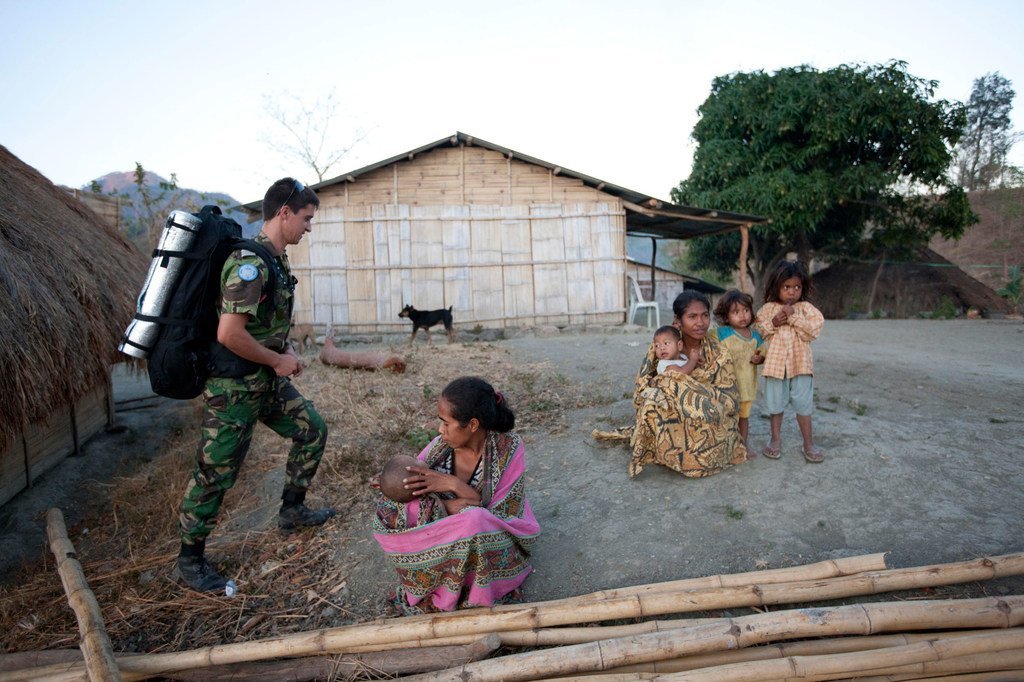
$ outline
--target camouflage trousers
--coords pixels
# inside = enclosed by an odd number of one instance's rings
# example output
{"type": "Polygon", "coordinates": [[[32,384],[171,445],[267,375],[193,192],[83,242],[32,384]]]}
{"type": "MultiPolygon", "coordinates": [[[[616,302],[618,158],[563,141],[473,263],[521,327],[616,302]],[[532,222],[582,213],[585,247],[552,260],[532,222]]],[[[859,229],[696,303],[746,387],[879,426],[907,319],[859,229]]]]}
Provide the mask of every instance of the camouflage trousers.
{"type": "Polygon", "coordinates": [[[260,421],[280,435],[293,441],[287,460],[285,490],[302,491],[308,488],[322,458],[326,444],[327,428],[323,418],[286,378],[273,378],[267,390],[250,390],[241,379],[209,379],[203,394],[204,406],[196,467],[182,503],[179,519],[179,527],[182,544],[192,544],[204,540],[212,530],[225,493],[233,486],[248,450],[256,422],[260,421]]]}

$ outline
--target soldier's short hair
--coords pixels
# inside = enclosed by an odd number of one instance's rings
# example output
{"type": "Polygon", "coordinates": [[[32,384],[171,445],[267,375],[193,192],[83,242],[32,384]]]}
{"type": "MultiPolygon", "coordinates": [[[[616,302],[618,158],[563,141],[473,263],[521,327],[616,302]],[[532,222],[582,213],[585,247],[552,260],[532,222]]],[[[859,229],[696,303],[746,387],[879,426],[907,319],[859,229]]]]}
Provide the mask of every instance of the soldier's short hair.
{"type": "Polygon", "coordinates": [[[265,194],[262,205],[263,219],[268,222],[278,213],[283,206],[288,205],[293,212],[297,212],[306,206],[312,204],[315,209],[319,207],[320,202],[315,192],[299,180],[289,177],[285,177],[272,184],[265,194]]]}

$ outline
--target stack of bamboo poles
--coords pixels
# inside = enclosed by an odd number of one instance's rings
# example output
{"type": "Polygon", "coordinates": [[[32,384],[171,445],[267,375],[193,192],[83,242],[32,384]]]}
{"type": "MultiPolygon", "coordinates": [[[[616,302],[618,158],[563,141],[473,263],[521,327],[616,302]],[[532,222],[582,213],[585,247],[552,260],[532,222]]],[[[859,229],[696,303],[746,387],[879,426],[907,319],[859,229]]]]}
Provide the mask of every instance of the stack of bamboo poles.
{"type": "MultiPolygon", "coordinates": [[[[1024,575],[1024,552],[957,563],[887,570],[882,553],[795,567],[678,581],[599,592],[570,599],[393,619],[181,652],[115,657],[115,663],[123,680],[160,676],[176,679],[217,679],[229,674],[238,679],[312,679],[325,677],[324,656],[335,666],[389,653],[394,660],[410,661],[440,647],[453,647],[429,664],[375,671],[400,675],[414,669],[432,671],[409,680],[500,680],[585,679],[598,682],[626,680],[911,679],[1001,671],[1001,676],[963,679],[1024,679],[1024,601],[1024,595],[998,598],[871,603],[768,612],[769,605],[804,603],[1024,575]],[[611,620],[639,618],[750,606],[760,612],[743,617],[689,620],[652,620],[624,626],[563,627],[611,620]],[[499,647],[550,647],[481,660],[499,647]]],[[[84,663],[77,661],[20,668],[0,674],[2,680],[90,680],[84,663]]]]}

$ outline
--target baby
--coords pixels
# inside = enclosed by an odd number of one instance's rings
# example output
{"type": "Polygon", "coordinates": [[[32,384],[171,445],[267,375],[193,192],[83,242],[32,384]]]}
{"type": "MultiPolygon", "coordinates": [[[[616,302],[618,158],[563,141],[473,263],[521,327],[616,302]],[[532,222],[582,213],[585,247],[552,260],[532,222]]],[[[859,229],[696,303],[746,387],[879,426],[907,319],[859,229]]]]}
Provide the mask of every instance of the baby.
{"type": "Polygon", "coordinates": [[[409,455],[397,455],[389,460],[384,466],[379,477],[379,489],[384,496],[396,502],[406,503],[414,499],[413,492],[404,487],[403,480],[408,474],[406,467],[411,466],[420,466],[424,463],[409,455]]]}
{"type": "Polygon", "coordinates": [[[689,359],[682,353],[683,345],[679,329],[670,325],[665,325],[657,329],[654,336],[655,353],[658,359],[657,372],[662,375],[667,371],[678,371],[667,369],[671,367],[684,367],[689,359]]]}

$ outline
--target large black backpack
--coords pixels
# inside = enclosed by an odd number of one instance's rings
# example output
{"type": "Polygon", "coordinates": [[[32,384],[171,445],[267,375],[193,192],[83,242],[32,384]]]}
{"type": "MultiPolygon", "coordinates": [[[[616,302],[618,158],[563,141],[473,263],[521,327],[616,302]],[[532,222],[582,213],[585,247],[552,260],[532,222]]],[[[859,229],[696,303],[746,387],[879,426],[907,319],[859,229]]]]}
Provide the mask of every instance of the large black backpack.
{"type": "Polygon", "coordinates": [[[242,228],[237,222],[223,215],[217,206],[204,206],[195,216],[201,220],[197,236],[186,251],[154,251],[153,257],[178,257],[184,259],[177,284],[170,295],[164,315],[157,317],[136,314],[137,319],[159,323],[161,329],[148,357],[148,373],[153,391],[162,396],[178,399],[190,399],[199,395],[212,371],[219,376],[243,376],[256,370],[259,366],[235,355],[217,342],[218,313],[217,309],[220,292],[220,276],[225,260],[234,250],[243,249],[254,252],[266,262],[268,275],[263,292],[273,292],[278,276],[273,254],[264,246],[254,241],[242,239],[242,228]]]}

